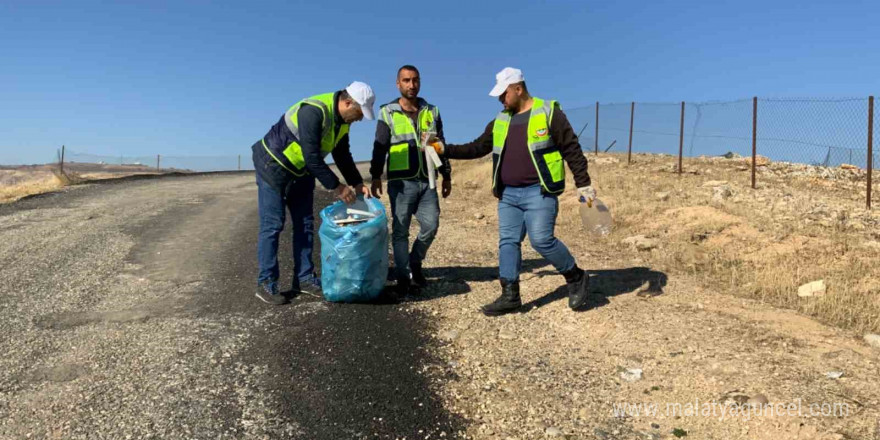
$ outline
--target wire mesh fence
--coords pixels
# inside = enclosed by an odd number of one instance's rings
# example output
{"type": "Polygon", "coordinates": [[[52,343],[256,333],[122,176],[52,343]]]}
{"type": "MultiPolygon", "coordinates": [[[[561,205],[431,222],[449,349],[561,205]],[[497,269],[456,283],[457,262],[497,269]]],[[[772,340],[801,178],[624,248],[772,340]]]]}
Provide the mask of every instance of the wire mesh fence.
{"type": "MultiPolygon", "coordinates": [[[[873,136],[870,160],[868,142],[872,126],[875,134],[880,125],[876,117],[869,119],[869,103],[873,98],[818,99],[762,99],[755,98],[730,101],[659,103],[634,102],[602,104],[565,110],[568,118],[580,133],[581,147],[590,152],[664,153],[684,157],[733,155],[752,156],[754,147],[757,154],[773,161],[805,164],[826,167],[850,166],[866,169],[870,161],[873,169],[878,165],[877,139],[873,136]]],[[[867,174],[870,182],[872,173],[867,174]]]]}
{"type": "MultiPolygon", "coordinates": [[[[876,136],[872,138],[872,154],[869,160],[868,139],[880,129],[880,118],[869,118],[869,108],[874,98],[817,99],[813,98],[794,99],[753,98],[729,101],[652,103],[647,102],[603,103],[564,110],[578,136],[585,151],[596,153],[662,153],[685,157],[733,155],[752,156],[753,142],[757,154],[773,161],[797,163],[826,167],[850,166],[865,169],[872,165],[867,174],[869,188],[873,170],[880,162],[876,136]]],[[[151,168],[157,171],[212,171],[253,170],[253,164],[249,155],[188,156],[184,155],[126,156],[100,155],[71,151],[67,149],[64,162],[151,168]]]]}
{"type": "Polygon", "coordinates": [[[867,166],[867,131],[868,110],[867,99],[815,100],[816,99],[786,100],[759,100],[759,146],[764,155],[781,160],[830,167],[849,164],[863,168],[867,166]],[[791,121],[799,122],[794,125],[791,121]]]}
{"type": "Polygon", "coordinates": [[[200,156],[167,156],[163,155],[141,156],[119,156],[97,155],[72,151],[68,149],[64,156],[66,162],[106,165],[118,165],[154,168],[163,171],[196,171],[200,172],[242,170],[253,170],[253,163],[249,156],[235,155],[200,156]]]}
{"type": "MultiPolygon", "coordinates": [[[[680,128],[682,120],[681,103],[624,103],[598,104],[599,119],[596,125],[596,107],[590,106],[565,110],[575,129],[582,130],[581,145],[585,150],[603,152],[626,152],[629,147],[630,124],[632,120],[632,152],[678,154],[681,140],[684,157],[723,155],[730,152],[745,156],[751,155],[753,106],[752,98],[734,101],[720,102],[684,103],[683,140],[680,128]]],[[[757,133],[758,153],[773,160],[831,167],[847,164],[867,168],[867,98],[845,99],[758,99],[757,118],[757,133]]],[[[875,128],[880,123],[874,120],[875,128]]]]}

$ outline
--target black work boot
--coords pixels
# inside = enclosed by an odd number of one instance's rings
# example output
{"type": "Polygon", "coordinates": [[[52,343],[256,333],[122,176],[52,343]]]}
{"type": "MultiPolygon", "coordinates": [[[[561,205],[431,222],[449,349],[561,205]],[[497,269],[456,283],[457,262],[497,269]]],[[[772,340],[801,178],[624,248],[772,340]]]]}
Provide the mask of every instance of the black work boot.
{"type": "Polygon", "coordinates": [[[422,264],[410,261],[411,277],[412,284],[418,287],[427,287],[427,280],[424,275],[422,271],[422,264]]]}
{"type": "Polygon", "coordinates": [[[482,307],[481,310],[485,316],[499,316],[516,311],[521,308],[522,304],[520,296],[519,282],[501,279],[502,293],[495,301],[482,307]]]}
{"type": "Polygon", "coordinates": [[[569,294],[569,307],[573,310],[577,310],[585,305],[587,301],[589,290],[589,276],[585,272],[585,271],[576,266],[569,271],[563,273],[567,283],[567,287],[569,294]]]}

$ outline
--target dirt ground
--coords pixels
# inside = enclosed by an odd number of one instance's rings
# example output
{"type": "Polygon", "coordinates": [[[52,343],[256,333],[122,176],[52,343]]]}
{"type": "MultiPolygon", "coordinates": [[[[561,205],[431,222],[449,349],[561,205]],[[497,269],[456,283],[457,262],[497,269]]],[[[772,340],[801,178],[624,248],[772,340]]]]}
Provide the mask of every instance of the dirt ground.
{"type": "Polygon", "coordinates": [[[182,176],[109,185],[73,186],[58,194],[4,206],[0,299],[3,358],[0,365],[0,438],[22,438],[21,433],[41,432],[48,438],[352,438],[337,433],[370,428],[362,437],[513,439],[880,439],[880,350],[868,334],[880,332],[879,212],[864,210],[863,172],[849,168],[830,169],[760,161],[757,190],[749,187],[749,168],[742,158],[687,159],[682,176],[675,173],[673,157],[638,155],[630,166],[618,155],[589,156],[593,184],[614,215],[614,230],[607,236],[590,235],[580,226],[573,185],[561,196],[557,233],[592,277],[590,307],[577,313],[568,309],[563,279],[524,242],[523,313],[487,319],[477,309],[497,297],[497,204],[489,189],[491,161],[454,162],[454,195],[442,202],[441,229],[424,267],[432,283],[422,300],[362,308],[301,303],[268,311],[252,295],[256,217],[252,175],[182,176]],[[332,418],[316,421],[349,401],[372,406],[351,412],[376,418],[332,418]],[[328,391],[320,386],[324,367],[354,379],[328,391]],[[413,338],[390,332],[380,338],[351,323],[382,323],[413,338]],[[391,321],[400,311],[420,323],[412,328],[391,321]],[[349,363],[367,370],[348,370],[332,353],[350,353],[349,363]],[[390,360],[358,363],[363,349],[390,360]],[[323,332],[363,338],[342,337],[340,345],[327,345],[323,332]],[[405,358],[407,340],[426,356],[405,358]],[[823,286],[799,296],[800,286],[813,282],[823,286]],[[287,370],[302,372],[314,380],[293,377],[287,370]],[[302,390],[328,399],[305,398],[302,390]],[[328,351],[318,356],[314,340],[328,351]],[[379,376],[382,388],[370,388],[379,376]]]}
{"type": "Polygon", "coordinates": [[[878,289],[878,211],[865,211],[857,174],[845,170],[827,175],[808,167],[760,162],[758,190],[751,190],[747,163],[740,159],[706,158],[686,160],[684,175],[674,174],[674,157],[640,155],[628,166],[624,155],[589,156],[591,175],[600,198],[610,206],[615,220],[612,234],[593,236],[582,230],[572,184],[561,197],[557,234],[592,277],[593,298],[587,311],[569,311],[563,278],[524,242],[524,270],[521,281],[525,312],[496,318],[483,317],[477,307],[493,300],[500,292],[497,276],[497,204],[490,192],[491,161],[454,162],[454,194],[442,203],[441,227],[425,265],[431,284],[424,299],[404,305],[433,317],[441,362],[423,367],[451,411],[471,421],[467,436],[479,439],[656,439],[685,437],[703,439],[880,439],[880,350],[863,341],[863,334],[880,330],[880,293],[878,289]],[[799,285],[822,279],[827,288],[809,297],[798,296],[799,285]],[[636,293],[660,288],[662,295],[641,297],[636,293]]]}

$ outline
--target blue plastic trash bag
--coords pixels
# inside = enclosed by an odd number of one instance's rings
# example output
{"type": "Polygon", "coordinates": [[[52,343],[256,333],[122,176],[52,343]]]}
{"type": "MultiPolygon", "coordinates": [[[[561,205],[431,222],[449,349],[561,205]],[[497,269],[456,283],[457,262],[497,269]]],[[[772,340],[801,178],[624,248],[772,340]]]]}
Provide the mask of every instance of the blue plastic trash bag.
{"type": "Polygon", "coordinates": [[[322,274],[321,279],[324,298],[328,301],[337,302],[368,302],[378,297],[385,285],[389,263],[388,258],[388,240],[387,217],[383,204],[375,199],[359,200],[350,206],[340,201],[323,209],[320,214],[322,221],[319,231],[321,243],[322,274]],[[336,224],[340,220],[348,224],[336,224]]]}

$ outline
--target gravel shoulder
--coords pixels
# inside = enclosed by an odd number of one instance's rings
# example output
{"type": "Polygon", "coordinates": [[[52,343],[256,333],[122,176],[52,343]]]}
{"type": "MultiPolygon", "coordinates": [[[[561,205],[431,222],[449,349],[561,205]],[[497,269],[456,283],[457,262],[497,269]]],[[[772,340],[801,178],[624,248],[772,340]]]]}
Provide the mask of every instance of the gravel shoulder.
{"type": "MultiPolygon", "coordinates": [[[[255,187],[252,174],[230,174],[171,177],[82,186],[0,207],[0,334],[0,438],[301,438],[305,439],[388,438],[458,432],[462,420],[448,413],[420,372],[421,365],[432,362],[423,315],[394,306],[332,305],[299,297],[289,306],[271,308],[253,298],[257,223],[255,187]]],[[[281,261],[290,262],[290,235],[284,234],[281,261]]],[[[316,207],[330,203],[328,194],[318,190],[316,207]]]]}

